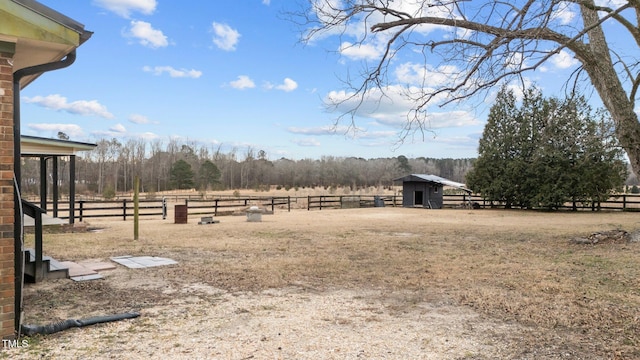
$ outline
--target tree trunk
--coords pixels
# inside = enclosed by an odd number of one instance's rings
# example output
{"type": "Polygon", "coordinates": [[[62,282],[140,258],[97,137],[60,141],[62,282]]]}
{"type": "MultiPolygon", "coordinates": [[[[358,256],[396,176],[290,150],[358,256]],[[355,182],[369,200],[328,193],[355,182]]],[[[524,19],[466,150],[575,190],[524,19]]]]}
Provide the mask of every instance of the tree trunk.
{"type": "MultiPolygon", "coordinates": [[[[598,23],[599,19],[597,12],[582,5],[582,17],[586,28],[592,28],[588,33],[589,41],[586,51],[577,50],[570,46],[582,61],[594,87],[614,120],[616,127],[616,135],[621,145],[627,154],[633,171],[636,175],[640,175],[640,124],[638,117],[633,108],[633,101],[629,99],[614,67],[610,55],[610,51],[603,32],[601,26],[592,26],[598,23]]],[[[594,7],[593,1],[590,1],[590,8],[594,7]]]]}

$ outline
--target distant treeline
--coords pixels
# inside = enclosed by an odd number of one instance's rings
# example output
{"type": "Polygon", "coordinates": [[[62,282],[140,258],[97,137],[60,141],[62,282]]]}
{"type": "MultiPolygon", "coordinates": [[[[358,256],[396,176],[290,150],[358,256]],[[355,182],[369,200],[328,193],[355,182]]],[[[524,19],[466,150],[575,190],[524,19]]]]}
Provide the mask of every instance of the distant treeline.
{"type": "MultiPolygon", "coordinates": [[[[173,190],[175,186],[171,181],[171,171],[173,164],[180,160],[186,161],[192,168],[197,190],[256,189],[266,189],[271,185],[285,188],[304,187],[350,187],[354,189],[372,186],[393,186],[393,179],[412,173],[434,174],[459,182],[464,182],[465,173],[472,167],[473,159],[438,159],[423,157],[409,159],[404,156],[368,159],[361,158],[324,156],[319,159],[292,160],[284,158],[270,161],[266,152],[249,148],[242,153],[235,150],[224,153],[218,148],[207,147],[194,142],[180,142],[174,139],[168,142],[133,139],[123,143],[115,139],[97,141],[97,149],[79,154],[76,159],[76,192],[80,194],[102,194],[106,191],[118,193],[132,191],[135,177],[140,177],[141,192],[152,192],[173,190]],[[216,181],[196,181],[203,176],[211,177],[211,162],[219,171],[216,181]]],[[[22,168],[23,193],[38,194],[40,185],[40,160],[36,158],[24,158],[22,168]]],[[[67,158],[59,158],[58,178],[62,195],[68,191],[69,167],[67,158]]],[[[52,182],[52,161],[47,161],[47,181],[52,182]]]]}
{"type": "MultiPolygon", "coordinates": [[[[402,155],[390,158],[365,158],[324,156],[319,159],[292,160],[284,158],[269,160],[266,152],[249,148],[242,153],[236,150],[224,153],[218,148],[207,147],[194,142],[180,142],[174,139],[166,143],[159,140],[152,141],[133,139],[123,143],[115,139],[97,141],[97,148],[92,151],[81,153],[76,158],[76,193],[81,194],[96,194],[128,192],[133,190],[135,176],[140,177],[141,192],[155,192],[172,190],[176,187],[171,181],[171,168],[179,160],[187,161],[193,171],[197,190],[216,190],[239,189],[267,190],[271,185],[285,188],[306,187],[349,187],[355,190],[364,187],[386,187],[394,185],[393,180],[411,173],[433,174],[455,181],[464,183],[466,174],[472,167],[475,159],[438,159],[426,157],[408,158],[402,155]],[[202,179],[203,175],[211,178],[211,162],[219,170],[217,179],[202,179]]],[[[38,158],[24,158],[22,168],[23,193],[28,194],[39,194],[40,162],[38,158]]],[[[59,164],[60,194],[66,194],[68,190],[69,168],[67,159],[61,157],[59,164]]],[[[47,180],[51,184],[52,162],[48,161],[47,180]]],[[[638,184],[634,176],[626,182],[630,185],[638,184]]]]}

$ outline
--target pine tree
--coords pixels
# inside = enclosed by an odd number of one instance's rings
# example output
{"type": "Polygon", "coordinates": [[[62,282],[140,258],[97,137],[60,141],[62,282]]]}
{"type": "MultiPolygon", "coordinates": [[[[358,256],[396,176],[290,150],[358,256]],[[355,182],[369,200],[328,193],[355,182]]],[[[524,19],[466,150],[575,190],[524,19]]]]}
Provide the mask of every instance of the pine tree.
{"type": "Polygon", "coordinates": [[[194,187],[194,173],[192,169],[190,164],[183,160],[177,160],[172,166],[170,172],[170,185],[172,189],[190,189],[194,187]]]}
{"type": "Polygon", "coordinates": [[[514,203],[516,194],[516,187],[511,178],[511,171],[516,169],[514,162],[517,155],[518,146],[515,137],[517,127],[516,122],[517,118],[515,104],[516,100],[513,92],[503,88],[497,95],[495,104],[491,107],[487,123],[484,129],[482,137],[479,142],[479,156],[475,162],[474,167],[466,176],[467,185],[484,196],[488,200],[502,202],[509,208],[514,203]]]}
{"type": "Polygon", "coordinates": [[[221,172],[215,164],[209,160],[205,160],[200,167],[198,174],[198,180],[200,189],[205,190],[209,187],[219,183],[220,182],[221,172]]]}

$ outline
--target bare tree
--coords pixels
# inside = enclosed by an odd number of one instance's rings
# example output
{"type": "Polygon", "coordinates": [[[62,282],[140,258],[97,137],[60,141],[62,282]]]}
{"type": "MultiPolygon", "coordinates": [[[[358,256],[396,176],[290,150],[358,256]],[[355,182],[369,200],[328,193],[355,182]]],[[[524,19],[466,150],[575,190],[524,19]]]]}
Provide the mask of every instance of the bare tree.
{"type": "Polygon", "coordinates": [[[433,105],[447,105],[472,98],[501,83],[518,82],[524,88],[527,82],[526,75],[546,64],[557,55],[576,57],[580,67],[566,78],[567,91],[571,93],[588,79],[615,121],[617,137],[628,155],[634,172],[640,174],[640,124],[634,109],[640,79],[638,50],[640,43],[640,1],[582,0],[518,0],[514,1],[492,0],[475,1],[455,0],[427,0],[419,1],[397,0],[309,0],[305,9],[295,15],[305,29],[303,40],[307,42],[336,34],[351,41],[342,42],[341,51],[355,51],[378,45],[379,56],[366,63],[359,80],[345,79],[351,90],[334,94],[328,99],[353,121],[370,97],[391,98],[400,94],[411,104],[402,136],[430,130],[427,109],[433,105]],[[412,69],[415,75],[422,75],[421,83],[397,87],[394,76],[395,66],[408,51],[421,54],[421,65],[412,69]],[[446,81],[435,84],[430,78],[446,76],[446,81]]]}

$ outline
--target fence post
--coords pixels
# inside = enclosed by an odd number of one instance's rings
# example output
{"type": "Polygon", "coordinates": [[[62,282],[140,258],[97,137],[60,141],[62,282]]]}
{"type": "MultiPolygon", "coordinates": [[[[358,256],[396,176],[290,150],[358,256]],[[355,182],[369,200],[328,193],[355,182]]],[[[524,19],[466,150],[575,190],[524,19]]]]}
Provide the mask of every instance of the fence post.
{"type": "Polygon", "coordinates": [[[288,198],[288,212],[292,211],[291,210],[291,196],[286,197],[288,198]]]}
{"type": "Polygon", "coordinates": [[[79,203],[79,222],[82,222],[83,220],[83,205],[84,201],[82,200],[80,200],[79,203]]]}
{"type": "Polygon", "coordinates": [[[125,197],[123,200],[123,220],[126,221],[127,211],[127,200],[125,197]]]}
{"type": "Polygon", "coordinates": [[[163,195],[162,202],[162,219],[165,220],[167,216],[167,202],[165,197],[163,195]]]}
{"type": "Polygon", "coordinates": [[[307,209],[309,212],[310,208],[311,201],[311,197],[309,194],[308,196],[308,200],[307,204],[308,204],[307,209]]]}
{"type": "Polygon", "coordinates": [[[214,205],[214,216],[217,216],[218,206],[218,201],[220,200],[216,199],[214,205]]]}
{"type": "Polygon", "coordinates": [[[625,193],[623,196],[623,211],[626,210],[626,197],[627,197],[625,193]]]}
{"type": "Polygon", "coordinates": [[[134,182],[134,240],[138,240],[139,236],[139,177],[135,175],[134,182]]]}
{"type": "Polygon", "coordinates": [[[273,214],[275,207],[274,201],[274,197],[271,197],[271,210],[273,214]]]}

